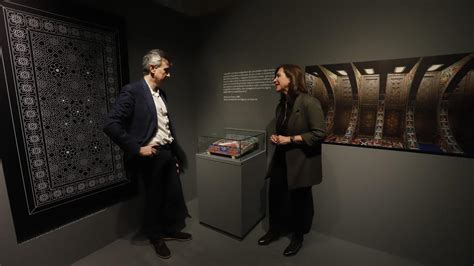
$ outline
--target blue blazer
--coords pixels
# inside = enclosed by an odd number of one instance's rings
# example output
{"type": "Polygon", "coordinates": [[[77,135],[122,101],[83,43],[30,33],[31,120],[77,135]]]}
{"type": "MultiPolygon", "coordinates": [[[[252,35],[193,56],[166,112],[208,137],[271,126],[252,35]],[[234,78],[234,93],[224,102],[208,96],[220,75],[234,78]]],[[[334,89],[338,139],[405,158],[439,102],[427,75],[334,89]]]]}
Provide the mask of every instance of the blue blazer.
{"type": "MultiPolygon", "coordinates": [[[[140,148],[146,144],[156,133],[158,126],[156,109],[150,89],[143,78],[133,83],[125,85],[117,98],[114,106],[106,118],[103,130],[115,143],[125,151],[128,159],[132,159],[138,157],[140,148]]],[[[171,123],[171,118],[168,113],[170,124],[170,130],[174,140],[172,144],[172,150],[180,164],[181,168],[186,167],[186,157],[183,151],[177,142],[175,131],[171,123]]],[[[160,94],[166,105],[167,101],[166,95],[161,89],[160,94]]]]}

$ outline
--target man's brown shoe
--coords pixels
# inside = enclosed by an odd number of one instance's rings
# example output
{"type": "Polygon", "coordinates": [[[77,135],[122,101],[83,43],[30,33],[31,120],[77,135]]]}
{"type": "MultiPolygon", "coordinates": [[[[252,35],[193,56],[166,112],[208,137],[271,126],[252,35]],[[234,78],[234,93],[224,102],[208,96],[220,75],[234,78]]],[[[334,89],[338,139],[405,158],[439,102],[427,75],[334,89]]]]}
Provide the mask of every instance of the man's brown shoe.
{"type": "Polygon", "coordinates": [[[175,232],[177,233],[168,234],[162,237],[163,240],[167,241],[171,240],[186,241],[192,240],[192,235],[188,233],[182,232],[175,232]]]}
{"type": "Polygon", "coordinates": [[[154,247],[155,251],[159,257],[163,259],[167,259],[171,257],[171,253],[165,242],[164,243],[163,239],[159,239],[157,240],[152,240],[151,242],[154,247]]]}

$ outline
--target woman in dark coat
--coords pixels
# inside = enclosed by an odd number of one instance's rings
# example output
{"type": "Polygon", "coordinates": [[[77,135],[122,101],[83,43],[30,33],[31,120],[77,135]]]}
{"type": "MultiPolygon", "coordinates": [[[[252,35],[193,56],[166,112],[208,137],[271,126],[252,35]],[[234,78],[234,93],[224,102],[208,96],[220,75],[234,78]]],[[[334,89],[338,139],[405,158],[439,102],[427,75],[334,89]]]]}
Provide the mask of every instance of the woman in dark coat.
{"type": "Polygon", "coordinates": [[[325,136],[325,124],[324,117],[320,102],[315,98],[307,94],[304,78],[304,73],[300,66],[286,64],[278,67],[275,72],[274,84],[277,92],[281,94],[281,98],[276,110],[276,132],[271,137],[271,141],[276,147],[267,175],[270,179],[269,200],[269,215],[270,227],[268,232],[258,240],[258,245],[267,245],[276,240],[281,236],[288,233],[292,234],[291,242],[284,252],[285,257],[297,254],[303,243],[303,235],[310,231],[314,213],[312,193],[312,186],[320,183],[322,178],[321,161],[321,143],[325,136]]]}

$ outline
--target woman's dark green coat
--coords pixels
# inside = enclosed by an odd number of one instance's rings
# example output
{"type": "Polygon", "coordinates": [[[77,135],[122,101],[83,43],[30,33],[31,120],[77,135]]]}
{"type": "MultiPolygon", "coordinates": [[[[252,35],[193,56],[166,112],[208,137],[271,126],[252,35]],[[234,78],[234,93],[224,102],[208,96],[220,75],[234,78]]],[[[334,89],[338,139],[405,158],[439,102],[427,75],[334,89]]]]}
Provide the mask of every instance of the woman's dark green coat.
{"type": "MultiPolygon", "coordinates": [[[[315,98],[303,93],[296,98],[288,123],[287,131],[289,136],[301,135],[304,143],[294,144],[288,144],[293,146],[285,153],[287,169],[287,173],[288,189],[293,189],[301,187],[307,187],[321,183],[322,179],[321,148],[321,143],[325,135],[325,124],[323,111],[320,102],[315,98]]],[[[267,177],[272,177],[274,159],[273,157],[267,173],[267,177]]],[[[284,103],[280,103],[277,107],[276,115],[280,112],[284,103]]]]}

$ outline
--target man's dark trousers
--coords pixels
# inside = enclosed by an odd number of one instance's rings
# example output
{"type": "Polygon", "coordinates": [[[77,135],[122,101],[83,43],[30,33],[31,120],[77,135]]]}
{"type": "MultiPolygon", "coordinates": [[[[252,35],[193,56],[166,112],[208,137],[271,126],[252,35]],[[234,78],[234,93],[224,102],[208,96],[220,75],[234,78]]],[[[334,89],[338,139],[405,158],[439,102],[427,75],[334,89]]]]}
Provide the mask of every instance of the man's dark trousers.
{"type": "Polygon", "coordinates": [[[169,144],[164,146],[158,146],[156,154],[152,157],[143,157],[139,158],[142,173],[141,175],[144,182],[146,195],[145,210],[143,225],[143,230],[150,240],[155,240],[172,233],[181,231],[185,226],[185,221],[187,214],[187,209],[184,200],[181,183],[177,171],[175,158],[169,144]]]}

